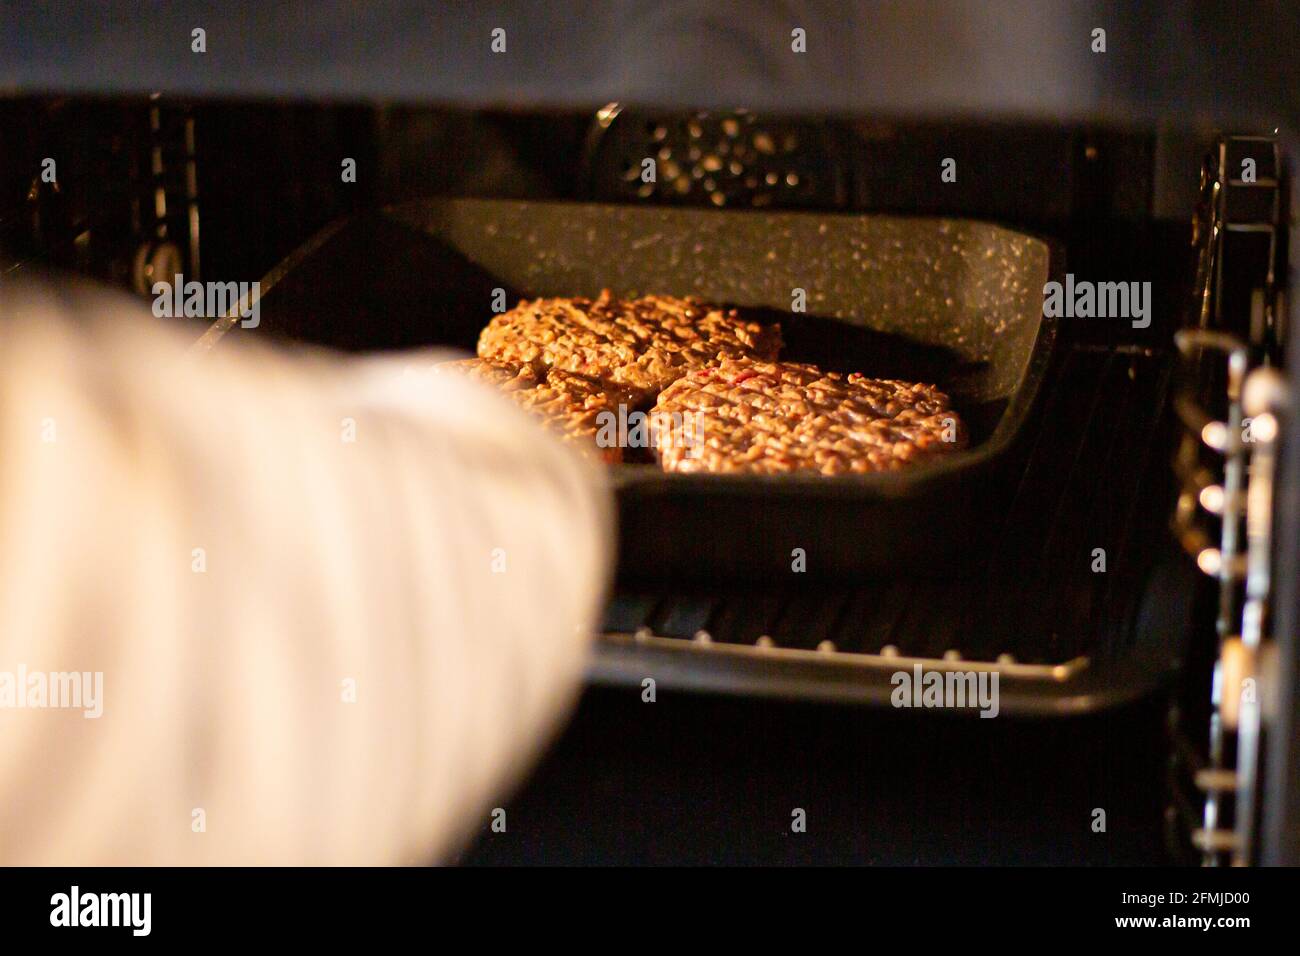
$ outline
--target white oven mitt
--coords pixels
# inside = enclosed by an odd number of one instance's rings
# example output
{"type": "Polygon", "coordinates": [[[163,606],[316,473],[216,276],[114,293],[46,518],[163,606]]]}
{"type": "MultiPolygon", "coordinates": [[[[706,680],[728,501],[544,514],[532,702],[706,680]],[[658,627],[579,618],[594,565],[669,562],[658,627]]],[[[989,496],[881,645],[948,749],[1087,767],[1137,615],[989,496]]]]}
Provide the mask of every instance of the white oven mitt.
{"type": "Polygon", "coordinates": [[[237,328],[212,353],[187,353],[194,332],[151,319],[145,306],[102,294],[28,294],[0,296],[0,864],[384,864],[445,860],[475,834],[489,832],[494,812],[574,701],[612,560],[610,497],[601,472],[559,444],[511,402],[460,376],[430,375],[431,353],[352,359],[251,346],[237,328]]]}

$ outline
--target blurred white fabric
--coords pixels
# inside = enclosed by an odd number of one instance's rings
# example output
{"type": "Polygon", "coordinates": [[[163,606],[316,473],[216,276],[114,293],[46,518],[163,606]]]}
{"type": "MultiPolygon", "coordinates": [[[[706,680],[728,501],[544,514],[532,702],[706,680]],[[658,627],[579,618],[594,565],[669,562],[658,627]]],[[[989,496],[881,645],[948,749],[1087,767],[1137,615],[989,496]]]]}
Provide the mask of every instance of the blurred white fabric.
{"type": "Polygon", "coordinates": [[[102,715],[32,706],[0,706],[0,864],[385,864],[442,861],[491,823],[491,811],[519,778],[574,701],[612,560],[610,499],[602,473],[561,446],[511,403],[461,376],[428,375],[432,353],[357,359],[256,347],[236,328],[212,354],[187,353],[193,334],[151,318],[146,307],[113,296],[30,293],[0,297],[0,676],[18,673],[103,672],[102,715]]]}

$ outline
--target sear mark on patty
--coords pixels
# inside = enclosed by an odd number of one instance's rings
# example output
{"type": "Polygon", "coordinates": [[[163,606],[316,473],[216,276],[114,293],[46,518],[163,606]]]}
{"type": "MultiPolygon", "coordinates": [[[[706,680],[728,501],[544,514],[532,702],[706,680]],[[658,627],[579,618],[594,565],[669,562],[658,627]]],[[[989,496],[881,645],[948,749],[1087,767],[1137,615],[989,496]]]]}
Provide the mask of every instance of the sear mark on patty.
{"type": "Polygon", "coordinates": [[[768,325],[742,318],[736,310],[717,307],[692,298],[649,296],[633,299],[616,299],[606,289],[597,299],[561,298],[521,301],[512,311],[494,317],[480,335],[477,352],[480,358],[507,365],[524,365],[538,362],[547,367],[588,376],[635,391],[644,403],[688,372],[726,358],[776,359],[782,343],[779,325],[768,325]]]}
{"type": "Polygon", "coordinates": [[[602,411],[619,416],[621,404],[625,416],[639,396],[630,390],[608,385],[594,378],[543,366],[538,363],[519,365],[498,364],[473,358],[442,363],[435,368],[439,371],[461,374],[496,387],[522,407],[540,417],[546,425],[562,439],[587,457],[613,464],[623,461],[623,450],[618,447],[602,447],[597,440],[601,422],[598,417],[602,411]]]}
{"type": "Polygon", "coordinates": [[[930,385],[828,372],[807,364],[726,359],[716,367],[693,371],[661,393],[651,416],[657,425],[652,432],[662,467],[668,472],[753,473],[817,472],[827,475],[889,471],[964,447],[964,430],[946,395],[930,385]]]}

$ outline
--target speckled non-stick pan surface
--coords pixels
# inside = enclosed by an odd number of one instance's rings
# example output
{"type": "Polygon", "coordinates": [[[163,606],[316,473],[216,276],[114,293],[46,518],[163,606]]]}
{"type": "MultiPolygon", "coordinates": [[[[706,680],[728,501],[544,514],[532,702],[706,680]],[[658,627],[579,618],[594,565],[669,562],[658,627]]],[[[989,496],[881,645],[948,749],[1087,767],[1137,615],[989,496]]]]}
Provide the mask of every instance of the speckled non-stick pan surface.
{"type": "Polygon", "coordinates": [[[933,382],[948,392],[970,428],[969,449],[899,473],[844,477],[664,475],[651,463],[614,468],[620,515],[620,575],[625,579],[778,579],[794,574],[841,577],[883,572],[940,573],[952,553],[980,545],[1015,474],[1011,456],[1049,362],[1056,327],[1042,316],[1043,286],[1058,266],[1047,242],[997,225],[941,218],[678,209],[606,205],[457,199],[415,201],[356,218],[300,259],[262,300],[260,334],[280,334],[348,349],[389,349],[440,343],[472,351],[479,331],[491,317],[494,290],[503,288],[511,306],[521,297],[648,293],[687,294],[748,309],[761,319],[781,322],[787,345],[782,357],[870,375],[933,382]],[[791,311],[800,298],[807,311],[791,311]]]}

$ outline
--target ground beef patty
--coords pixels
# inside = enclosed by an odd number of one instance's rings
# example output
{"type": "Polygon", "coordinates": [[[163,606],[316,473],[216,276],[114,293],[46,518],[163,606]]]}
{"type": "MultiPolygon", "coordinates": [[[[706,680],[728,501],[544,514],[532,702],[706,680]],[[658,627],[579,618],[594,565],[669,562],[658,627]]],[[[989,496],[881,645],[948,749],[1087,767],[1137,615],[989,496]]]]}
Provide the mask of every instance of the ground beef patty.
{"type": "Polygon", "coordinates": [[[536,364],[516,366],[496,364],[474,358],[442,363],[437,371],[459,373],[497,387],[522,407],[538,415],[564,441],[571,444],[584,455],[612,464],[622,462],[622,449],[618,447],[601,447],[596,441],[603,419],[597,419],[602,411],[619,416],[619,403],[624,405],[624,415],[632,408],[635,397],[629,390],[608,386],[592,378],[536,364]]]}
{"type": "Polygon", "coordinates": [[[932,386],[824,372],[813,365],[726,360],[716,367],[693,371],[662,392],[652,414],[652,435],[664,470],[672,472],[724,472],[779,473],[814,471],[829,475],[894,470],[926,457],[948,452],[962,445],[962,429],[944,394],[932,386]]]}
{"type": "Polygon", "coordinates": [[[563,298],[522,301],[509,312],[494,317],[479,336],[478,357],[510,366],[535,362],[636,390],[645,402],[690,370],[724,358],[749,357],[774,361],[781,346],[780,327],[742,319],[735,310],[726,310],[689,298],[650,296],[627,300],[614,299],[606,289],[598,299],[563,298]]]}

